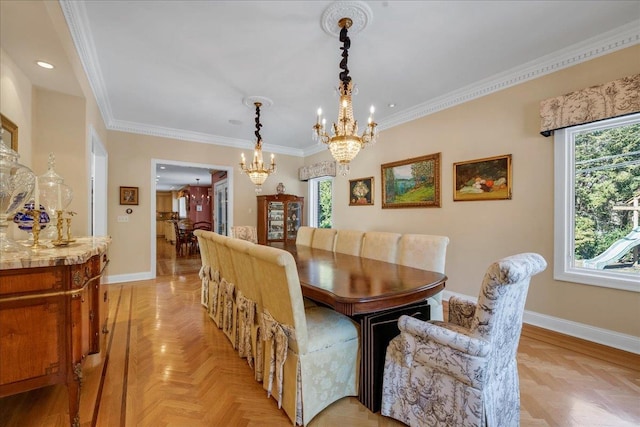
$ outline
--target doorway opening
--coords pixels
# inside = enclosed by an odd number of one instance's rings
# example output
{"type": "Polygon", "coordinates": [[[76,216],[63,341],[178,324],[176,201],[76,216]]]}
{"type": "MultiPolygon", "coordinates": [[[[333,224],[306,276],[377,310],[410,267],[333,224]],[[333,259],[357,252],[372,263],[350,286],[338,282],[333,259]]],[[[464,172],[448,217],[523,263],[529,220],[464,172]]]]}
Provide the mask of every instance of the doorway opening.
{"type": "Polygon", "coordinates": [[[89,216],[90,220],[89,229],[90,236],[104,236],[108,235],[107,224],[107,196],[108,174],[108,154],[95,129],[91,125],[90,130],[90,169],[89,202],[89,216]]]}
{"type": "MultiPolygon", "coordinates": [[[[157,236],[163,221],[185,219],[180,217],[180,202],[187,203],[186,197],[202,197],[205,201],[196,203],[193,213],[201,214],[204,209],[211,209],[212,224],[216,222],[218,217],[224,215],[222,228],[225,232],[232,225],[233,213],[233,166],[205,164],[159,159],[152,159],[151,170],[151,186],[152,194],[150,206],[151,232],[150,244],[151,266],[151,278],[157,277],[157,236]],[[220,176],[228,184],[225,193],[226,198],[220,201],[220,213],[213,192],[212,186],[221,181],[220,176]],[[183,190],[187,186],[200,187],[209,187],[210,192],[201,192],[197,194],[183,190]],[[162,198],[155,195],[167,196],[170,200],[165,206],[162,198]],[[210,194],[210,199],[206,198],[210,194]],[[209,199],[211,203],[207,203],[209,199]]],[[[187,217],[191,211],[183,209],[183,216],[187,217]]],[[[213,231],[219,231],[215,227],[213,231]]]]}

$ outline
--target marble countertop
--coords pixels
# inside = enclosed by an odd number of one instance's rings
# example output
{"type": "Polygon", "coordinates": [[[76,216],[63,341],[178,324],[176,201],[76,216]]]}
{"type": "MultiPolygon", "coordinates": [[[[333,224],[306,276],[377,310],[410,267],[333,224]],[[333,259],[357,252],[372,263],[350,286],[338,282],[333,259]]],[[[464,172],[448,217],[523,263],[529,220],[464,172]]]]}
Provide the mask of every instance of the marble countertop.
{"type": "Polygon", "coordinates": [[[46,241],[40,242],[47,247],[35,250],[30,250],[30,255],[26,256],[24,254],[4,252],[0,253],[0,270],[11,269],[43,267],[65,265],[81,264],[85,262],[93,256],[100,254],[106,251],[108,246],[111,242],[111,237],[106,236],[102,237],[81,237],[75,238],[75,241],[66,246],[55,247],[50,241],[46,241]]]}

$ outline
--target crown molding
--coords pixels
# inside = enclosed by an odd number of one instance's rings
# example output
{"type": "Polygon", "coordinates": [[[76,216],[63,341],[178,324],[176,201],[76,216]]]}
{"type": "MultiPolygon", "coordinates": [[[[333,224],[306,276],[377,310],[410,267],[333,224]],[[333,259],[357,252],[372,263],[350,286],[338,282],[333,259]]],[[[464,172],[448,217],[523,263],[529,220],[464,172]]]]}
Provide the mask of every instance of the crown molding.
{"type": "Polygon", "coordinates": [[[113,116],[106,88],[95,49],[95,45],[88,27],[88,17],[86,13],[86,9],[83,2],[67,0],[59,0],[60,5],[69,29],[80,60],[92,90],[102,116],[106,127],[108,128],[113,120],[113,116]]]}
{"type": "MultiPolygon", "coordinates": [[[[138,123],[119,120],[113,120],[108,128],[109,130],[126,132],[130,133],[169,138],[179,140],[223,146],[239,149],[243,149],[254,150],[255,142],[246,140],[213,135],[205,133],[172,128],[167,127],[146,125],[138,123]]],[[[299,157],[303,157],[303,150],[277,145],[265,144],[263,146],[263,151],[295,156],[299,157]]]]}
{"type": "Polygon", "coordinates": [[[640,19],[626,25],[555,52],[462,88],[413,107],[397,113],[379,122],[379,130],[387,129],[481,97],[501,90],[578,64],[615,51],[640,43],[640,19]]]}

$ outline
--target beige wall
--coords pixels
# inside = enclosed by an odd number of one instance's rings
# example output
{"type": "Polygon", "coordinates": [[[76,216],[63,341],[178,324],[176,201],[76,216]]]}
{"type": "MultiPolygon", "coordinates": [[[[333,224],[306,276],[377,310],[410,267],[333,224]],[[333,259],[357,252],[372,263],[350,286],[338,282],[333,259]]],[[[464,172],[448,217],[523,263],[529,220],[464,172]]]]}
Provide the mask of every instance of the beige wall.
{"type": "MultiPolygon", "coordinates": [[[[541,253],[549,264],[548,269],[532,281],[526,309],[542,314],[633,335],[640,336],[640,293],[557,281],[553,279],[554,204],[553,138],[544,138],[539,133],[539,102],[543,99],[640,72],[640,46],[635,46],[522,84],[384,131],[376,145],[361,152],[351,167],[350,178],[375,176],[375,206],[348,206],[348,178],[336,177],[334,188],[334,224],[336,228],[347,228],[447,235],[451,240],[447,253],[447,290],[476,297],[484,272],[492,261],[514,253],[530,251],[541,253]],[[438,152],[442,152],[442,208],[381,209],[381,185],[380,164],[438,152]],[[453,202],[452,163],[503,154],[513,154],[513,199],[502,201],[453,202]]],[[[329,153],[320,153],[305,159],[305,165],[329,158],[329,153]]]]}
{"type": "MultiPolygon", "coordinates": [[[[232,174],[234,202],[233,225],[256,225],[256,195],[253,185],[246,176],[238,173],[240,154],[243,150],[246,157],[252,150],[244,150],[207,144],[179,141],[165,138],[110,131],[108,135],[109,147],[109,217],[108,228],[113,241],[110,251],[110,274],[115,275],[137,274],[151,271],[151,252],[150,245],[152,234],[155,239],[155,219],[151,222],[151,200],[156,197],[152,192],[152,174],[151,167],[152,159],[192,163],[200,165],[223,166],[233,168],[232,174]],[[129,222],[117,222],[117,215],[125,215],[125,209],[130,206],[119,206],[119,186],[132,186],[139,187],[139,205],[132,208],[134,212],[129,217],[129,222]]],[[[302,158],[283,155],[277,155],[278,172],[269,178],[263,186],[263,193],[268,194],[276,193],[277,182],[284,182],[288,192],[299,195],[304,186],[297,179],[297,170],[304,163],[302,158]]]]}
{"type": "Polygon", "coordinates": [[[32,86],[30,81],[18,67],[7,53],[2,49],[0,49],[0,112],[13,122],[18,126],[18,152],[20,156],[19,162],[30,167],[32,160],[32,135],[31,131],[32,125],[32,86]]]}

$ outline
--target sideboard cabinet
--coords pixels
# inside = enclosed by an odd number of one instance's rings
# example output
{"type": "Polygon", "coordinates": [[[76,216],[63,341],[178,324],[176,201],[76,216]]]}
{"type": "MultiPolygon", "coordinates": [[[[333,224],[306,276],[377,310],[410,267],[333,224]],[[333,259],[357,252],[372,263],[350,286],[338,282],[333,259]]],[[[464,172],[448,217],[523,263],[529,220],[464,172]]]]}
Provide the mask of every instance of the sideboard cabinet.
{"type": "Polygon", "coordinates": [[[108,261],[107,250],[110,238],[92,238],[80,238],[67,248],[38,249],[31,257],[12,258],[11,254],[3,253],[0,265],[0,397],[6,396],[58,383],[66,384],[68,390],[70,425],[75,426],[79,425],[80,382],[82,378],[82,363],[88,355],[100,352],[105,346],[107,329],[108,299],[107,286],[102,279],[108,261]]]}
{"type": "Polygon", "coordinates": [[[257,212],[258,215],[257,222],[258,244],[268,244],[275,242],[295,243],[297,232],[303,221],[304,197],[285,194],[257,196],[258,207],[257,212]]]}

